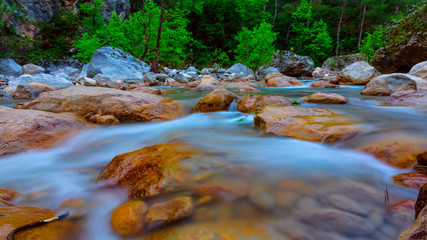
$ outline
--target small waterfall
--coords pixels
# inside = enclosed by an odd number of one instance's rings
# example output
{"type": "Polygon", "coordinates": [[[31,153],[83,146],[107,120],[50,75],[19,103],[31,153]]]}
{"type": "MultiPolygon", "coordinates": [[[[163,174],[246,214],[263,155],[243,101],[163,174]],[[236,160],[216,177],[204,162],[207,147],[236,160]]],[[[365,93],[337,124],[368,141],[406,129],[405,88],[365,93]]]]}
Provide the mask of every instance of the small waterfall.
{"type": "Polygon", "coordinates": [[[237,100],[234,100],[230,105],[228,111],[232,112],[236,112],[237,110],[237,100]]]}

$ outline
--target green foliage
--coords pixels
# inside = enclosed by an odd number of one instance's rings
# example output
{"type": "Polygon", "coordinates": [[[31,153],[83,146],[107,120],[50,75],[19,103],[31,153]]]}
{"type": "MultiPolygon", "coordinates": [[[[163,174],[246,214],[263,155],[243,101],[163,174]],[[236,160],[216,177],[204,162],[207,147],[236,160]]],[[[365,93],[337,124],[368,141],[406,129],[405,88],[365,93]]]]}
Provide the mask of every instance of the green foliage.
{"type": "Polygon", "coordinates": [[[315,63],[319,64],[320,63],[327,59],[329,55],[332,50],[332,40],[328,32],[326,24],[323,20],[314,23],[312,27],[309,32],[308,45],[305,45],[303,51],[313,59],[315,63]]]}
{"type": "Polygon", "coordinates": [[[385,36],[386,28],[384,28],[380,24],[372,34],[368,33],[366,37],[363,39],[362,44],[360,50],[360,52],[368,58],[368,60],[372,59],[376,51],[381,48],[384,44],[386,38],[385,36]]]}
{"type": "Polygon", "coordinates": [[[100,0],[92,0],[86,3],[82,4],[79,5],[79,7],[80,15],[82,19],[82,21],[81,25],[83,29],[83,31],[89,33],[90,35],[95,34],[98,29],[102,28],[105,24],[104,17],[102,13],[102,9],[100,8],[105,4],[100,0]]]}
{"type": "Polygon", "coordinates": [[[241,62],[246,65],[253,69],[257,70],[260,66],[271,63],[272,58],[275,51],[274,43],[278,34],[272,31],[273,25],[263,22],[258,26],[254,27],[252,31],[245,27],[238,34],[235,38],[239,43],[234,51],[237,55],[236,57],[237,61],[241,62]]]}
{"type": "Polygon", "coordinates": [[[295,106],[300,106],[301,104],[301,102],[298,102],[298,101],[294,99],[293,101],[292,99],[292,104],[295,106]]]}
{"type": "Polygon", "coordinates": [[[304,45],[308,44],[308,38],[310,35],[310,29],[307,23],[312,21],[312,13],[311,9],[312,9],[311,5],[309,4],[307,0],[302,0],[301,4],[293,14],[293,20],[291,26],[291,30],[294,35],[290,45],[291,48],[295,49],[295,52],[301,53],[305,51],[301,49],[305,46],[304,45]]]}

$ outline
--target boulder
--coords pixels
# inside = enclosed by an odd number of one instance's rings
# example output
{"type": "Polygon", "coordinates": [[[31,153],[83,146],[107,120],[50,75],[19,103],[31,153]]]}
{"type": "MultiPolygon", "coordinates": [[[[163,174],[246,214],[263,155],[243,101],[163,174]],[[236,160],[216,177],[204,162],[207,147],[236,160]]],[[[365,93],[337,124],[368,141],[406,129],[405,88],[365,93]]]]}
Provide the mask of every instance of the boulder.
{"type": "Polygon", "coordinates": [[[426,80],[427,80],[427,61],[423,61],[425,62],[421,62],[412,67],[410,71],[409,70],[409,74],[423,79],[426,80]]]}
{"type": "Polygon", "coordinates": [[[376,76],[377,70],[366,62],[362,61],[359,61],[348,66],[341,71],[341,73],[342,77],[339,82],[340,84],[349,85],[366,85],[370,80],[376,76]]]}
{"type": "Polygon", "coordinates": [[[39,89],[33,87],[21,85],[18,85],[16,89],[12,94],[12,97],[15,99],[34,99],[38,97],[41,92],[39,89]]]}
{"type": "Polygon", "coordinates": [[[413,80],[413,76],[406,74],[396,73],[394,74],[385,74],[377,76],[370,81],[365,87],[361,94],[367,95],[371,95],[388,96],[395,92],[409,90],[417,90],[417,83],[413,80]]]}
{"type": "Polygon", "coordinates": [[[9,76],[16,77],[20,77],[18,76],[22,75],[22,67],[13,60],[11,59],[4,58],[0,59],[0,74],[7,76],[5,77],[11,77],[9,76]]]}
{"type": "Polygon", "coordinates": [[[264,107],[269,106],[278,106],[276,107],[285,106],[292,106],[292,102],[288,99],[284,97],[278,96],[268,96],[252,95],[250,96],[245,96],[239,99],[237,103],[237,111],[243,112],[246,113],[259,113],[264,107]]]}
{"type": "Polygon", "coordinates": [[[166,82],[164,81],[170,77],[166,74],[160,73],[161,74],[157,74],[157,80],[161,82],[166,82]]]}
{"type": "Polygon", "coordinates": [[[149,73],[145,73],[142,79],[142,81],[149,85],[155,85],[157,82],[157,78],[156,74],[152,72],[147,72],[149,73]]]}
{"type": "Polygon", "coordinates": [[[340,71],[346,67],[356,62],[361,61],[367,61],[366,57],[362,56],[361,54],[357,53],[358,54],[342,55],[329,58],[322,64],[321,68],[324,69],[332,71],[340,71]]]}
{"type": "Polygon", "coordinates": [[[22,74],[26,74],[33,75],[42,73],[46,70],[43,67],[39,66],[30,63],[22,66],[22,74]]]}
{"type": "Polygon", "coordinates": [[[191,66],[186,70],[187,74],[189,72],[193,72],[197,74],[198,71],[195,67],[191,66]]]}
{"type": "Polygon", "coordinates": [[[180,83],[188,83],[188,80],[186,76],[185,77],[183,73],[182,75],[179,71],[178,73],[174,75],[173,79],[180,83]]]}
{"type": "Polygon", "coordinates": [[[145,93],[118,90],[109,88],[76,86],[75,87],[49,92],[41,94],[38,99],[28,103],[23,104],[22,108],[47,111],[56,113],[63,112],[70,112],[78,114],[82,117],[91,112],[103,115],[112,115],[121,121],[142,121],[142,122],[171,120],[183,116],[184,114],[183,106],[178,102],[161,96],[145,93]]]}
{"type": "Polygon", "coordinates": [[[73,83],[64,78],[58,77],[54,75],[46,74],[41,73],[43,74],[30,75],[26,74],[14,79],[10,85],[6,89],[5,87],[5,92],[9,94],[9,95],[15,90],[18,85],[27,85],[34,82],[41,83],[52,87],[56,89],[59,89],[66,88],[74,86],[73,83]]]}
{"type": "Polygon", "coordinates": [[[272,107],[268,106],[263,108],[262,112],[258,114],[254,117],[254,122],[255,126],[261,129],[265,133],[294,138],[315,142],[332,142],[337,141],[345,137],[351,136],[363,130],[355,124],[357,124],[357,122],[350,118],[328,109],[322,108],[292,107],[294,106],[280,107],[272,107]]]}
{"type": "Polygon", "coordinates": [[[147,211],[148,207],[143,201],[138,200],[134,200],[125,203],[115,208],[111,214],[111,225],[114,231],[118,234],[124,237],[129,237],[137,235],[143,232],[144,224],[144,216],[147,211]]]}
{"type": "Polygon", "coordinates": [[[276,78],[285,77],[287,77],[279,72],[273,72],[271,73],[270,73],[264,77],[264,81],[267,82],[271,79],[276,78]]]}
{"type": "Polygon", "coordinates": [[[406,91],[400,91],[392,93],[387,99],[387,102],[392,105],[406,106],[417,107],[427,107],[427,91],[425,90],[408,90],[406,91]]]}
{"type": "Polygon", "coordinates": [[[273,61],[273,67],[277,68],[281,73],[287,76],[293,76],[297,77],[302,76],[311,76],[314,67],[314,62],[307,56],[299,56],[292,52],[286,51],[281,53],[275,53],[273,61]]]}
{"type": "Polygon", "coordinates": [[[252,94],[261,93],[263,92],[255,88],[251,87],[242,87],[237,89],[233,92],[237,93],[246,94],[252,94]]]}
{"type": "Polygon", "coordinates": [[[42,92],[55,91],[56,89],[52,87],[42,83],[32,82],[33,83],[29,83],[27,86],[35,88],[41,91],[42,92]]]}
{"type": "Polygon", "coordinates": [[[230,73],[234,73],[238,75],[238,77],[246,77],[251,74],[254,74],[254,72],[248,67],[240,63],[237,63],[230,67],[226,72],[230,73]]]}
{"type": "Polygon", "coordinates": [[[233,101],[237,100],[238,97],[236,95],[225,89],[217,89],[211,92],[203,98],[199,100],[194,108],[195,113],[196,112],[207,112],[226,111],[228,110],[230,106],[233,101]]]}
{"type": "Polygon", "coordinates": [[[159,225],[159,224],[175,222],[176,221],[189,216],[194,212],[194,206],[192,198],[187,196],[188,197],[182,197],[171,200],[166,202],[156,203],[149,208],[146,217],[145,222],[148,224],[154,224],[159,225]]]}
{"type": "Polygon", "coordinates": [[[415,222],[410,228],[405,231],[399,236],[398,240],[422,240],[426,239],[427,235],[427,206],[426,208],[427,202],[427,184],[423,184],[418,194],[417,200],[415,204],[415,222]]]}
{"type": "Polygon", "coordinates": [[[93,80],[96,82],[96,86],[110,88],[120,88],[120,83],[119,85],[118,81],[113,80],[110,76],[103,74],[97,74],[94,78],[93,80]]]}
{"type": "Polygon", "coordinates": [[[170,78],[169,78],[167,79],[166,79],[163,85],[163,86],[178,87],[186,87],[186,84],[182,83],[180,83],[174,79],[170,78]]]}
{"type": "Polygon", "coordinates": [[[185,144],[172,143],[166,144],[159,144],[147,147],[134,151],[115,156],[111,162],[105,167],[98,177],[96,181],[104,181],[107,185],[127,187],[129,196],[133,198],[141,198],[150,197],[161,193],[179,189],[180,185],[185,179],[184,172],[185,168],[181,165],[181,161],[197,154],[185,144]]]}
{"type": "Polygon", "coordinates": [[[91,78],[86,77],[82,77],[80,80],[80,83],[84,86],[95,86],[97,85],[97,81],[91,78]]]}
{"type": "Polygon", "coordinates": [[[267,87],[281,87],[298,86],[302,86],[303,84],[302,82],[295,78],[286,76],[281,76],[283,77],[278,77],[269,79],[267,82],[267,87]]]}
{"type": "Polygon", "coordinates": [[[0,155],[4,155],[16,153],[34,149],[40,149],[48,147],[52,145],[62,136],[73,130],[77,130],[91,126],[83,119],[69,113],[64,113],[60,114],[31,110],[19,110],[0,106],[0,135],[2,136],[0,139],[0,155]]]}
{"type": "Polygon", "coordinates": [[[216,78],[213,76],[209,75],[205,75],[203,76],[202,76],[199,84],[198,87],[208,86],[213,85],[221,85],[220,81],[216,78]]]}
{"type": "Polygon", "coordinates": [[[262,68],[261,66],[259,70],[258,71],[258,76],[262,79],[263,79],[269,74],[274,72],[279,73],[280,73],[278,69],[274,67],[264,66],[262,68]]]}
{"type": "Polygon", "coordinates": [[[128,91],[137,92],[148,93],[157,95],[161,95],[166,93],[167,91],[163,89],[159,88],[145,87],[136,87],[138,88],[128,89],[128,91]]]}
{"type": "Polygon", "coordinates": [[[92,77],[98,74],[103,74],[110,77],[113,80],[134,81],[139,82],[143,77],[143,73],[151,71],[149,65],[142,61],[141,61],[130,54],[120,49],[111,47],[101,47],[94,53],[90,63],[89,64],[87,72],[88,73],[88,77],[92,77]]]}
{"type": "Polygon", "coordinates": [[[331,104],[343,104],[348,103],[348,102],[347,98],[341,95],[333,93],[326,93],[318,92],[313,94],[302,98],[301,100],[304,102],[312,103],[331,104]]]}
{"type": "Polygon", "coordinates": [[[76,77],[80,75],[80,70],[76,68],[68,66],[67,65],[64,69],[64,72],[71,77],[76,77]]]}
{"type": "Polygon", "coordinates": [[[337,88],[340,86],[330,83],[329,81],[323,80],[319,80],[314,82],[310,85],[310,87],[319,88],[337,88]]]}

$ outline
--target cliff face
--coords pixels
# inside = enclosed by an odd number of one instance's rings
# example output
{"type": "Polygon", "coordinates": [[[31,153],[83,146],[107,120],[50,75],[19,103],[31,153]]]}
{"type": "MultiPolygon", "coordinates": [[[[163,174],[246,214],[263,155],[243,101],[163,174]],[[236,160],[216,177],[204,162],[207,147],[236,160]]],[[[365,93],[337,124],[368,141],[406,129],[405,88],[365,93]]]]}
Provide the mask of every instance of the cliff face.
{"type": "Polygon", "coordinates": [[[424,1],[423,4],[405,18],[400,21],[388,31],[385,46],[376,52],[374,57],[372,60],[372,64],[382,73],[386,73],[401,72],[405,73],[409,71],[411,67],[420,62],[427,60],[427,1],[424,1]]]}

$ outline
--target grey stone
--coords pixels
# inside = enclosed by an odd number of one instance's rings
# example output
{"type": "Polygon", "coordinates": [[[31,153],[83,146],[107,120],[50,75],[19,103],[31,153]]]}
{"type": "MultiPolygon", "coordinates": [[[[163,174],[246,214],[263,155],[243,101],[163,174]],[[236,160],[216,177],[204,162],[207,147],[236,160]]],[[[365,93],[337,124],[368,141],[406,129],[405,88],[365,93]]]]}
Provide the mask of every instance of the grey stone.
{"type": "Polygon", "coordinates": [[[329,58],[322,64],[321,68],[324,69],[331,71],[340,71],[346,67],[356,62],[361,61],[367,61],[366,57],[362,56],[361,54],[357,53],[358,54],[342,55],[329,58]]]}
{"type": "Polygon", "coordinates": [[[66,74],[72,77],[76,77],[80,74],[80,70],[79,69],[67,66],[64,70],[66,74]]]}
{"type": "Polygon", "coordinates": [[[84,86],[96,86],[97,82],[94,79],[86,77],[84,77],[80,79],[80,83],[84,86]]]}
{"type": "Polygon", "coordinates": [[[377,70],[366,62],[362,61],[359,61],[348,66],[341,71],[342,76],[342,80],[339,81],[340,84],[359,85],[364,85],[368,83],[371,79],[375,77],[377,70]]]}
{"type": "Polygon", "coordinates": [[[168,78],[170,77],[166,74],[159,73],[161,74],[157,74],[157,80],[161,82],[163,82],[168,78]]]}
{"type": "Polygon", "coordinates": [[[287,76],[311,76],[313,70],[314,62],[307,56],[300,56],[292,52],[287,51],[275,54],[273,61],[273,65],[272,66],[277,68],[281,73],[287,76]]]}
{"type": "Polygon", "coordinates": [[[261,79],[262,79],[266,78],[264,77],[271,73],[274,72],[280,73],[278,69],[274,67],[263,66],[263,68],[262,66],[258,72],[258,74],[261,79]]]}
{"type": "Polygon", "coordinates": [[[24,74],[28,74],[33,75],[45,72],[45,69],[43,67],[39,66],[30,63],[22,66],[22,73],[24,74]]]}
{"type": "Polygon", "coordinates": [[[425,62],[421,62],[412,67],[410,71],[409,70],[409,74],[423,79],[427,80],[427,61],[423,61],[425,62]]]}
{"type": "Polygon", "coordinates": [[[237,63],[230,67],[226,72],[234,74],[232,73],[234,73],[238,75],[240,77],[246,77],[251,74],[254,74],[254,72],[248,67],[240,63],[237,63]]]}
{"type": "Polygon", "coordinates": [[[182,74],[178,72],[174,77],[173,79],[180,83],[187,83],[188,81],[188,79],[182,74]]]}
{"type": "Polygon", "coordinates": [[[96,80],[96,85],[101,87],[114,88],[118,88],[119,86],[119,84],[115,81],[108,75],[101,74],[97,74],[94,78],[95,82],[96,80]]]}
{"type": "Polygon", "coordinates": [[[0,59],[0,74],[7,76],[10,76],[17,77],[21,75],[22,75],[22,67],[13,60],[12,59],[4,58],[2,59],[0,59]]]}
{"type": "Polygon", "coordinates": [[[59,89],[66,88],[74,86],[72,82],[64,78],[59,77],[54,75],[46,74],[42,73],[42,74],[31,75],[25,74],[17,78],[16,77],[6,89],[5,87],[5,92],[10,95],[15,90],[18,85],[28,85],[29,83],[36,82],[44,84],[52,87],[56,89],[59,89]]]}
{"type": "Polygon", "coordinates": [[[368,95],[375,95],[386,96],[390,95],[395,92],[409,90],[417,90],[417,84],[414,80],[415,77],[407,74],[396,73],[394,74],[386,74],[380,75],[372,79],[365,87],[361,94],[368,95]]]}
{"type": "Polygon", "coordinates": [[[142,81],[150,85],[153,85],[157,83],[157,78],[156,74],[152,72],[147,72],[149,73],[145,73],[143,77],[142,81]]]}
{"type": "Polygon", "coordinates": [[[21,85],[18,85],[16,89],[12,94],[12,97],[15,99],[34,99],[38,97],[41,92],[39,89],[33,87],[21,85]]]}
{"type": "Polygon", "coordinates": [[[186,70],[186,73],[191,72],[195,72],[197,74],[198,71],[195,67],[191,66],[186,70]]]}

